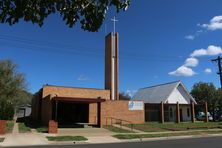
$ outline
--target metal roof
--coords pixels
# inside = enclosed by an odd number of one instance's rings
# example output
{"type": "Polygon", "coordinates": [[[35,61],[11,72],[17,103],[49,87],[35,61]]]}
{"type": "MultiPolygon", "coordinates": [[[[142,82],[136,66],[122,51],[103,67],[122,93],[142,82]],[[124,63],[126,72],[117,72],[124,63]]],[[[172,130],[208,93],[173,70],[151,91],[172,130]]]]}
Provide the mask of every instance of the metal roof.
{"type": "Polygon", "coordinates": [[[165,102],[168,98],[170,95],[174,90],[176,88],[181,84],[184,89],[191,99],[196,103],[192,96],[189,93],[184,86],[181,81],[175,81],[177,82],[172,82],[158,85],[144,88],[139,89],[137,93],[134,95],[133,100],[143,100],[145,104],[146,103],[158,103],[165,102]]]}

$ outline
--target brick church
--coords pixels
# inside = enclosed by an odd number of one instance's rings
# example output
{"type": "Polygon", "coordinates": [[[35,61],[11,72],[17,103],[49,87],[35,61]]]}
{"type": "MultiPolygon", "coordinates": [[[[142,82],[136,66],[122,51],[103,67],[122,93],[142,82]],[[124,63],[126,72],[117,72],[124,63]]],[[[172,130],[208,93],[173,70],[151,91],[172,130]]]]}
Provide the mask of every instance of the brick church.
{"type": "Polygon", "coordinates": [[[119,100],[119,90],[118,92],[119,84],[118,71],[119,67],[118,48],[119,41],[118,40],[119,36],[118,33],[111,33],[106,36],[105,41],[105,88],[103,89],[84,88],[59,86],[47,85],[43,86],[40,90],[36,95],[32,102],[32,113],[31,115],[33,120],[40,123],[44,125],[48,124],[51,119],[58,122],[59,126],[72,125],[80,123],[86,124],[97,125],[99,128],[103,125],[108,125],[112,123],[110,122],[124,121],[128,123],[137,124],[144,123],[144,108],[143,101],[133,101],[119,100]]]}

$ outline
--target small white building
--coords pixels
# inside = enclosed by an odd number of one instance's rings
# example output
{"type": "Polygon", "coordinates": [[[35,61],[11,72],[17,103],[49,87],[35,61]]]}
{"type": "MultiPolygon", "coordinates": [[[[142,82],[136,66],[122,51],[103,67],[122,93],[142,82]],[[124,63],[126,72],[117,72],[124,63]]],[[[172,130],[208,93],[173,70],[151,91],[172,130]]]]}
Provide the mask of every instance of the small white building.
{"type": "Polygon", "coordinates": [[[144,101],[145,107],[145,121],[148,122],[152,121],[173,122],[179,120],[179,122],[183,122],[190,121],[194,118],[191,117],[194,115],[194,104],[196,104],[195,100],[190,94],[185,87],[181,81],[177,81],[175,82],[167,83],[149,87],[139,89],[137,93],[134,95],[133,100],[140,100],[144,101]]]}

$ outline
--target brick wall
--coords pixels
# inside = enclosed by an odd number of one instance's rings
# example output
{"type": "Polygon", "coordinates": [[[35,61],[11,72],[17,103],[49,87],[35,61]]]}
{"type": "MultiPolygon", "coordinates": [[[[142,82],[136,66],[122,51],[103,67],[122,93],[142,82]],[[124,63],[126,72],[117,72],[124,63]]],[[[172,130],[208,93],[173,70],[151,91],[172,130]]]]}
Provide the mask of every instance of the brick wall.
{"type": "MultiPolygon", "coordinates": [[[[101,104],[101,119],[102,125],[111,124],[111,120],[110,117],[118,119],[120,119],[132,122],[134,124],[139,124],[144,123],[144,110],[137,110],[133,111],[128,109],[128,101],[119,100],[115,101],[107,100],[101,104]]],[[[89,118],[89,122],[92,123],[97,123],[97,120],[95,121],[95,117],[97,118],[97,105],[95,102],[94,104],[90,104],[89,118]]]]}
{"type": "Polygon", "coordinates": [[[7,124],[6,120],[0,120],[0,135],[6,134],[6,124],[7,124]]]}
{"type": "Polygon", "coordinates": [[[48,124],[49,120],[53,119],[52,118],[52,103],[50,95],[48,96],[43,99],[42,98],[41,113],[41,124],[46,125],[48,124]]]}
{"type": "Polygon", "coordinates": [[[89,123],[93,124],[97,124],[97,103],[93,103],[89,104],[89,123]]]}
{"type": "Polygon", "coordinates": [[[135,110],[133,111],[128,109],[128,101],[122,101],[118,100],[120,101],[107,101],[102,103],[101,108],[101,114],[102,120],[101,118],[102,125],[105,125],[106,123],[107,122],[109,124],[110,121],[106,121],[107,117],[111,117],[128,121],[132,122],[134,124],[139,124],[144,123],[144,110],[135,110]]]}
{"type": "Polygon", "coordinates": [[[52,120],[50,120],[48,124],[48,133],[50,134],[54,134],[58,133],[58,123],[56,121],[52,120]]]}
{"type": "Polygon", "coordinates": [[[96,98],[101,97],[103,99],[110,100],[110,91],[108,90],[98,89],[80,88],[65,87],[49,86],[44,86],[43,88],[43,92],[42,96],[43,98],[51,94],[52,95],[56,95],[60,97],[66,97],[83,98],[88,98],[88,99],[92,98],[96,98]]]}

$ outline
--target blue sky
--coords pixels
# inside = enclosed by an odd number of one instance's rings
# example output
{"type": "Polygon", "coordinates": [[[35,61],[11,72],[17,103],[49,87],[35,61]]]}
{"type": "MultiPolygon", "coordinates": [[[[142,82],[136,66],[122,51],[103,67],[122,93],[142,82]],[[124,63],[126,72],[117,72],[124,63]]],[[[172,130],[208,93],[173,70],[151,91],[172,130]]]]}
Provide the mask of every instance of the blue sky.
{"type": "Polygon", "coordinates": [[[59,15],[50,16],[46,21],[42,28],[30,23],[21,22],[11,27],[6,24],[0,24],[0,59],[12,59],[19,67],[19,71],[25,74],[28,84],[29,91],[36,92],[45,84],[80,87],[99,88],[104,88],[104,38],[106,34],[112,30],[112,23],[110,20],[115,14],[117,17],[118,21],[116,30],[120,33],[120,91],[124,91],[133,92],[138,89],[144,87],[177,80],[182,80],[190,91],[193,84],[200,81],[207,82],[212,82],[219,87],[219,78],[216,74],[217,70],[217,65],[209,60],[221,54],[222,16],[222,12],[221,8],[222,4],[222,0],[170,0],[166,1],[160,0],[144,0],[138,1],[132,0],[132,3],[128,10],[117,15],[110,9],[104,24],[98,33],[91,33],[81,30],[78,24],[73,28],[68,28],[62,20],[59,15]]]}

